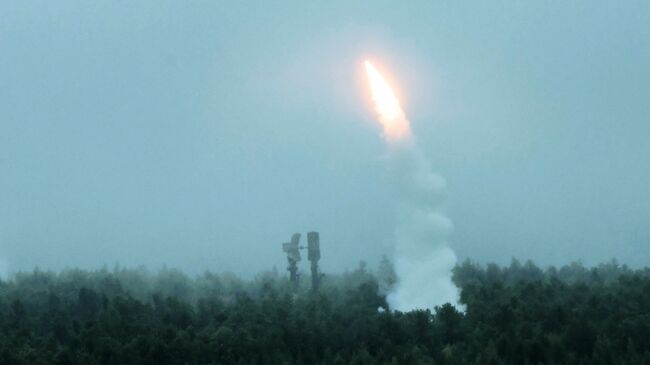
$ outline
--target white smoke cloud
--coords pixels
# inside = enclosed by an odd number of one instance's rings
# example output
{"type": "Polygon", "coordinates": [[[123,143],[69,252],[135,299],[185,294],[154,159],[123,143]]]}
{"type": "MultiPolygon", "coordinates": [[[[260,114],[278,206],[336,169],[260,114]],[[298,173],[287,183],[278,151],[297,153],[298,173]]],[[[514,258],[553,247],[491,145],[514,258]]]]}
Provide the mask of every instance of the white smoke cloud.
{"type": "Polygon", "coordinates": [[[388,163],[394,191],[398,200],[397,223],[395,231],[395,269],[398,279],[397,287],[387,296],[388,305],[394,310],[407,311],[415,309],[431,309],[448,302],[458,307],[459,291],[451,280],[452,270],[457,261],[456,255],[449,246],[448,238],[453,229],[453,224],[441,209],[446,187],[446,180],[431,171],[430,164],[418,148],[415,139],[410,135],[406,138],[389,144],[388,163]]]}

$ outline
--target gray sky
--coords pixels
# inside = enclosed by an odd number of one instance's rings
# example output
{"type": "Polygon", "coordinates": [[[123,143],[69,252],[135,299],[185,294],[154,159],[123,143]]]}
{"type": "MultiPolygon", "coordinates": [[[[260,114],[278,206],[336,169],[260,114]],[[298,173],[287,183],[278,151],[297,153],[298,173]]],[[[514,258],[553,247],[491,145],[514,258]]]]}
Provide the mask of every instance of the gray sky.
{"type": "Polygon", "coordinates": [[[69,1],[4,1],[0,3],[0,259],[7,270],[77,266],[88,268],[115,264],[179,267],[190,272],[229,270],[246,275],[275,266],[286,266],[279,246],[295,231],[320,230],[325,270],[341,270],[363,259],[373,263],[391,247],[395,203],[386,181],[385,150],[364,84],[361,62],[368,57],[388,71],[426,155],[448,182],[447,211],[456,226],[451,243],[459,257],[504,263],[515,257],[551,265],[581,259],[589,265],[614,258],[636,266],[650,263],[650,6],[647,1],[501,2],[415,2],[347,1],[318,6],[311,2],[69,1]]]}

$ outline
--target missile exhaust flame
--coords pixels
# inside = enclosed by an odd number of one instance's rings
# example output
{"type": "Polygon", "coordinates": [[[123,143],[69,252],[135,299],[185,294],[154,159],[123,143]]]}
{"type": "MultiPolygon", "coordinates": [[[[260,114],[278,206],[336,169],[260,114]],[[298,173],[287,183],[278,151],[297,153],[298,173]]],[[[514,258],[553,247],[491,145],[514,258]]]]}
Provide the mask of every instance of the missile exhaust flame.
{"type": "Polygon", "coordinates": [[[365,61],[365,67],[371,91],[371,96],[375,105],[375,109],[379,117],[379,121],[382,125],[384,130],[384,136],[387,140],[392,141],[402,139],[410,135],[410,128],[409,123],[393,90],[373,65],[369,61],[365,61]]]}

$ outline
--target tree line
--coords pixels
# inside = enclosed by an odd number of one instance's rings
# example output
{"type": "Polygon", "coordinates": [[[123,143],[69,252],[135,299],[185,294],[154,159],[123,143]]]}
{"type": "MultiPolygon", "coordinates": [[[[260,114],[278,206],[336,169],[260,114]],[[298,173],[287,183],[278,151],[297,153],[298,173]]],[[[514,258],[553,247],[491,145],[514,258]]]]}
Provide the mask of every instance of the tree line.
{"type": "Polygon", "coordinates": [[[355,270],[326,276],[318,293],[312,292],[306,280],[297,288],[275,270],[262,273],[248,281],[231,274],[206,273],[191,278],[178,270],[166,269],[153,273],[143,269],[112,268],[93,271],[69,270],[58,272],[35,271],[18,273],[0,281],[0,364],[402,364],[650,364],[650,270],[629,268],[614,261],[594,267],[574,263],[561,267],[540,268],[530,261],[522,264],[514,259],[509,266],[483,265],[468,261],[455,266],[453,279],[460,289],[461,309],[448,303],[429,311],[393,312],[388,307],[385,296],[397,282],[391,263],[385,258],[374,271],[362,263],[355,270]]]}

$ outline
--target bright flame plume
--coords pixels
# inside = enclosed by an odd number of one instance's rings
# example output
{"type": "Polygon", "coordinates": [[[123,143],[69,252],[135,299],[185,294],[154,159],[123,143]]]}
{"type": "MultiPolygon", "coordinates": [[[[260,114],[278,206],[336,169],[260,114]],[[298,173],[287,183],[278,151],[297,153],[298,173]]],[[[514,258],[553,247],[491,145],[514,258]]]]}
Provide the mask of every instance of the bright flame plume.
{"type": "Polygon", "coordinates": [[[371,91],[371,96],[375,105],[375,109],[379,116],[379,120],[383,127],[385,138],[390,141],[394,141],[402,139],[406,137],[410,134],[410,128],[409,123],[401,106],[391,87],[377,70],[370,62],[366,60],[365,67],[371,91]]]}

